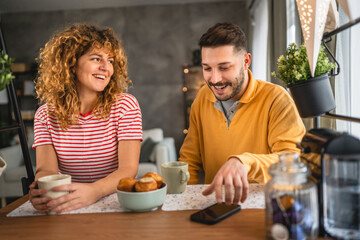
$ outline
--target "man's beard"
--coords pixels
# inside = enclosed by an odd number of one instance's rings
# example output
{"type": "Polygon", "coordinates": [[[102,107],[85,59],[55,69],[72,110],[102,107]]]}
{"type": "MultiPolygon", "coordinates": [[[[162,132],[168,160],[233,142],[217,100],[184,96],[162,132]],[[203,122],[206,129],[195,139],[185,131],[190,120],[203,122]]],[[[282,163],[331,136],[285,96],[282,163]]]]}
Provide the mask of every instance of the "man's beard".
{"type": "Polygon", "coordinates": [[[220,96],[218,97],[213,91],[213,93],[217,100],[222,101],[227,101],[233,98],[234,97],[241,91],[244,84],[244,72],[245,71],[241,70],[238,76],[239,77],[236,77],[234,82],[233,83],[229,82],[220,82],[215,84],[209,83],[208,82],[208,86],[211,90],[212,92],[212,86],[221,86],[225,87],[226,86],[230,86],[232,90],[230,95],[226,96],[220,96]]]}

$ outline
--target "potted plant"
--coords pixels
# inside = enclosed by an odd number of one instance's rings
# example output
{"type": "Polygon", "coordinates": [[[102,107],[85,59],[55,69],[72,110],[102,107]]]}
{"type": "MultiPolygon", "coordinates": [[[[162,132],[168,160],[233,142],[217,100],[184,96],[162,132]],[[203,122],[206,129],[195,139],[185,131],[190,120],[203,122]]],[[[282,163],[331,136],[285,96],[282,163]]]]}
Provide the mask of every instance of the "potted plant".
{"type": "Polygon", "coordinates": [[[11,67],[11,65],[14,60],[7,55],[3,49],[0,54],[0,67],[1,65],[0,72],[0,91],[4,89],[5,88],[7,84],[9,84],[14,77],[12,74],[11,67]]]}
{"type": "Polygon", "coordinates": [[[336,66],[334,63],[330,62],[324,50],[325,48],[321,46],[315,70],[314,77],[311,77],[310,67],[308,62],[308,58],[305,45],[303,44],[298,48],[296,44],[292,42],[287,49],[285,55],[280,56],[277,61],[278,73],[272,72],[272,76],[273,76],[283,81],[289,89],[300,114],[302,118],[319,116],[334,109],[336,107],[328,75],[329,71],[336,66]]]}
{"type": "MultiPolygon", "coordinates": [[[[9,84],[14,77],[11,70],[11,65],[14,60],[7,55],[3,49],[0,54],[0,91],[4,90],[4,89],[8,83],[9,84]]],[[[6,147],[10,145],[10,143],[17,132],[16,130],[8,130],[10,131],[5,131],[0,134],[0,148],[6,147]]],[[[8,126],[8,124],[0,119],[0,128],[8,126]]]]}

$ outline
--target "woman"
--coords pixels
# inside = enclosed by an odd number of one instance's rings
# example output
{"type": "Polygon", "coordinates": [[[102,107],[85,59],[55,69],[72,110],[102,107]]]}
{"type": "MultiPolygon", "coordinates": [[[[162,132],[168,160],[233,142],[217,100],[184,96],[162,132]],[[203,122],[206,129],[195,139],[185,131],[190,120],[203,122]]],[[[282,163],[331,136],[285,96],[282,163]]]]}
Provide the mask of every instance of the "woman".
{"type": "Polygon", "coordinates": [[[30,184],[30,200],[35,209],[41,212],[63,212],[87,206],[101,198],[116,191],[116,186],[120,178],[136,176],[138,168],[138,162],[142,137],[142,125],[141,112],[137,101],[132,95],[123,93],[131,82],[127,77],[127,60],[124,51],[112,29],[108,28],[102,29],[91,25],[81,24],[74,24],[52,38],[40,52],[38,78],[35,86],[38,97],[44,104],[36,111],[34,123],[34,146],[36,153],[37,169],[34,183],[30,184]],[[55,187],[53,191],[70,191],[70,194],[54,199],[40,196],[48,190],[36,188],[38,178],[53,174],[68,174],[72,176],[72,184],[55,187]]]}

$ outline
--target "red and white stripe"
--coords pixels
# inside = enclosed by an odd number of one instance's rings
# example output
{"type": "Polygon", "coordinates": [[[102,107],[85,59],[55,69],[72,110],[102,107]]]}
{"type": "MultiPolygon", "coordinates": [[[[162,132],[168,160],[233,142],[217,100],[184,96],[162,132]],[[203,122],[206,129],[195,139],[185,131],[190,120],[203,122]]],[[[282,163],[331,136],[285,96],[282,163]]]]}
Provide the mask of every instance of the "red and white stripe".
{"type": "MultiPolygon", "coordinates": [[[[105,177],[118,168],[118,142],[124,140],[142,140],[142,120],[140,108],[135,97],[129,94],[122,94],[119,98],[117,102],[112,105],[110,115],[108,119],[99,119],[92,113],[84,115],[80,115],[78,124],[70,126],[66,131],[62,131],[56,119],[52,114],[48,115],[48,108],[46,104],[41,106],[37,111],[35,115],[34,126],[34,141],[33,148],[42,145],[53,145],[58,158],[59,173],[72,175],[72,182],[93,182],[105,177]]],[[[50,113],[54,109],[49,109],[50,113]]]]}

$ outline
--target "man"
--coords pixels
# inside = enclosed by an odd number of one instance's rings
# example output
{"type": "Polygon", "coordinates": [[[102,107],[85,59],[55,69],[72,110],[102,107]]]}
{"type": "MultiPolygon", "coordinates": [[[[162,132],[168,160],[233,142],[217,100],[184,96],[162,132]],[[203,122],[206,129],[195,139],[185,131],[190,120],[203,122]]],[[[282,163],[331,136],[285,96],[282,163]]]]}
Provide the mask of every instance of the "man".
{"type": "Polygon", "coordinates": [[[267,82],[254,79],[249,68],[251,61],[251,54],[247,52],[247,41],[244,32],[236,25],[228,23],[218,23],[207,31],[201,38],[199,42],[202,58],[203,75],[208,87],[204,86],[199,91],[191,107],[189,130],[180,152],[180,160],[189,163],[190,180],[189,184],[197,183],[199,179],[199,172],[203,170],[205,174],[205,183],[210,185],[202,194],[208,195],[215,191],[216,199],[219,203],[223,201],[222,191],[224,186],[226,204],[244,202],[247,197],[249,186],[248,182],[265,183],[269,178],[267,171],[271,164],[278,161],[279,154],[283,152],[297,152],[296,143],[300,141],[305,133],[305,129],[294,103],[288,93],[280,86],[267,82]]]}

